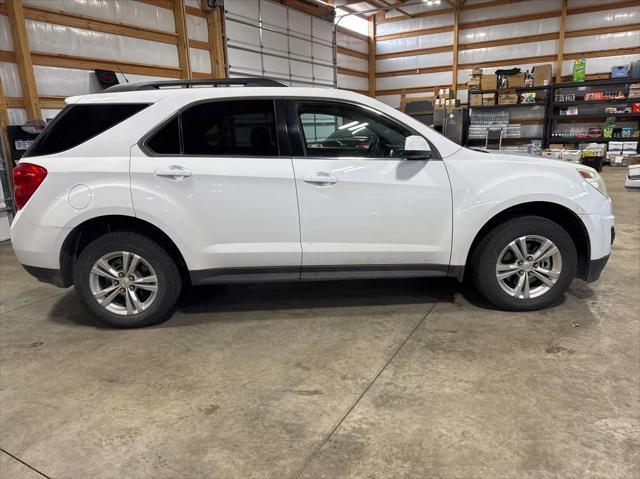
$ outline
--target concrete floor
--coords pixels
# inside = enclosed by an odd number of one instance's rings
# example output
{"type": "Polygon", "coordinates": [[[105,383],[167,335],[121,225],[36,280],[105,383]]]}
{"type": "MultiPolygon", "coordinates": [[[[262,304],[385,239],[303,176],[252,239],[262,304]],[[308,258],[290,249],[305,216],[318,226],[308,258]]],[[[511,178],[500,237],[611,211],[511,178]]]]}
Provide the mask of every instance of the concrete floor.
{"type": "Polygon", "coordinates": [[[0,478],[81,478],[295,478],[387,478],[391,477],[456,478],[640,477],[640,193],[623,191],[624,169],[604,171],[615,204],[618,235],[611,260],[598,283],[574,282],[562,305],[540,312],[515,314],[493,311],[472,290],[453,281],[392,281],[197,288],[186,295],[172,321],[150,329],[125,331],[100,329],[80,306],[73,293],[40,284],[26,274],[17,263],[7,242],[0,246],[0,478]]]}

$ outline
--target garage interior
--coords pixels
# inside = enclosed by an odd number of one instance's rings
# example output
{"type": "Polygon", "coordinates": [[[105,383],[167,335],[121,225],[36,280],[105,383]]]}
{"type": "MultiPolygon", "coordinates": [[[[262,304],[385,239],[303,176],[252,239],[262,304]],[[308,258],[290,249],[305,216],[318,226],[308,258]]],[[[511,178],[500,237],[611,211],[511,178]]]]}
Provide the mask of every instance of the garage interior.
{"type": "Polygon", "coordinates": [[[629,171],[640,162],[640,6],[637,1],[601,0],[326,0],[0,0],[0,128],[2,135],[0,231],[0,477],[333,478],[471,478],[640,477],[640,186],[629,171]],[[73,291],[36,282],[16,260],[8,232],[14,213],[11,170],[34,138],[33,120],[51,121],[63,108],[66,97],[100,92],[110,84],[149,80],[231,78],[265,76],[290,85],[348,89],[375,98],[431,126],[459,144],[583,163],[601,169],[614,205],[617,232],[611,258],[598,283],[575,280],[561,304],[543,311],[512,313],[494,309],[470,286],[452,279],[411,279],[205,286],[185,290],[172,321],[150,328],[123,331],[103,328],[81,307],[73,291]]]}

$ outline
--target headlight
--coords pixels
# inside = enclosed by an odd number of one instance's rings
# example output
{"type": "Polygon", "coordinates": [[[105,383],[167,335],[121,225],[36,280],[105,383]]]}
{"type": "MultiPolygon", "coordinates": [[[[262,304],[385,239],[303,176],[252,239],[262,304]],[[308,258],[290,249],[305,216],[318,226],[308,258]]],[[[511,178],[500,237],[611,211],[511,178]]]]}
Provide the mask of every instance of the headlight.
{"type": "Polygon", "coordinates": [[[608,196],[606,185],[603,179],[599,173],[594,170],[594,169],[582,166],[583,167],[577,167],[577,171],[582,178],[606,197],[608,196]]]}

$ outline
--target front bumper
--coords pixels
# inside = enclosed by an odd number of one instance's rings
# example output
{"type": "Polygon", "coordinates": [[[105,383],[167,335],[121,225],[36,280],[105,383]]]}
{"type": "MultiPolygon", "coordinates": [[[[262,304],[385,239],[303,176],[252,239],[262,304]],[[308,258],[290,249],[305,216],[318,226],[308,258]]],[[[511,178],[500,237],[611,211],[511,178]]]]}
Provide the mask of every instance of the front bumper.
{"type": "Polygon", "coordinates": [[[588,269],[585,280],[587,283],[594,282],[598,280],[601,274],[609,259],[610,255],[608,255],[600,259],[592,260],[589,263],[588,269]]]}

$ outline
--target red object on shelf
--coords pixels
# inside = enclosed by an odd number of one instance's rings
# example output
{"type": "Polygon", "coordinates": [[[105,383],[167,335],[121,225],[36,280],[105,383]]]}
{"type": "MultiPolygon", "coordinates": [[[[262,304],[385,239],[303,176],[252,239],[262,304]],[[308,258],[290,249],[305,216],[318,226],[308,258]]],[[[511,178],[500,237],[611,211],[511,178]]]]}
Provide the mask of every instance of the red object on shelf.
{"type": "Polygon", "coordinates": [[[635,113],[640,113],[640,103],[633,103],[632,106],[632,112],[635,113]]]}

